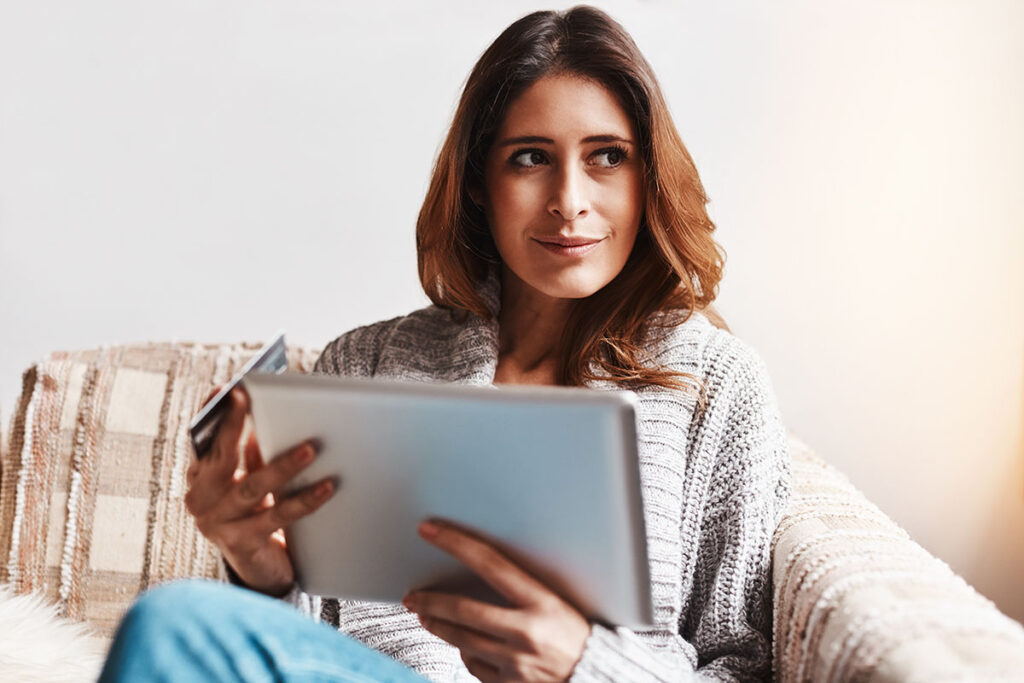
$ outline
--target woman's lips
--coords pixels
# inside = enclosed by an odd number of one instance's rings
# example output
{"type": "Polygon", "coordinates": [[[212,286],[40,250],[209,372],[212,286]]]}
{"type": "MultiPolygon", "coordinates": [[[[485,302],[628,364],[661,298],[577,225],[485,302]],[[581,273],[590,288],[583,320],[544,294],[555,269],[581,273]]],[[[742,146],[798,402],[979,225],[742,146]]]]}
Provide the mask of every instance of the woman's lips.
{"type": "Polygon", "coordinates": [[[573,257],[579,257],[584,255],[596,248],[604,239],[593,242],[574,246],[562,246],[554,243],[544,242],[537,240],[540,245],[551,252],[559,255],[573,257]]]}

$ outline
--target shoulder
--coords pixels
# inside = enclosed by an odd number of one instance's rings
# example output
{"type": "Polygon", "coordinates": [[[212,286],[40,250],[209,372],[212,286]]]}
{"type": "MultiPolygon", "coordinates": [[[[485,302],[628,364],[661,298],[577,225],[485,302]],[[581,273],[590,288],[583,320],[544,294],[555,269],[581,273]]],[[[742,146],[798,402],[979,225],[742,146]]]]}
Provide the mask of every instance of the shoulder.
{"type": "Polygon", "coordinates": [[[665,311],[652,316],[652,326],[648,333],[647,351],[653,361],[670,369],[689,373],[697,378],[706,386],[708,393],[716,393],[727,386],[746,381],[763,382],[767,380],[767,369],[761,356],[751,344],[727,330],[714,326],[705,315],[696,311],[687,316],[682,311],[665,311]]]}
{"type": "Polygon", "coordinates": [[[444,334],[446,328],[451,328],[451,320],[449,312],[434,305],[430,305],[407,314],[356,327],[341,334],[326,345],[314,365],[312,373],[362,377],[373,377],[383,349],[392,344],[404,344],[414,349],[417,341],[436,339],[444,334]]]}
{"type": "Polygon", "coordinates": [[[754,346],[729,331],[715,327],[701,314],[695,313],[691,318],[671,329],[660,349],[665,363],[695,374],[702,381],[704,406],[689,425],[687,439],[689,448],[696,459],[708,463],[712,491],[707,503],[712,507],[744,490],[758,489],[761,496],[772,496],[777,503],[776,510],[782,510],[789,496],[790,462],[787,432],[766,362],[754,346]]]}
{"type": "Polygon", "coordinates": [[[784,451],[786,433],[777,398],[766,362],[753,345],[729,331],[714,326],[701,313],[695,313],[686,320],[666,329],[659,342],[647,347],[656,354],[655,361],[668,369],[689,374],[699,386],[699,394],[687,430],[687,440],[692,448],[709,458],[728,457],[733,448],[746,443],[739,451],[755,443],[784,451]]]}
{"type": "Polygon", "coordinates": [[[701,407],[692,414],[686,428],[685,438],[689,455],[697,471],[703,472],[709,487],[706,502],[708,523],[745,508],[733,504],[738,498],[756,501],[759,506],[770,500],[777,521],[791,494],[791,462],[787,432],[766,363],[754,346],[727,330],[715,327],[699,312],[684,321],[681,313],[675,325],[667,328],[658,343],[648,347],[658,354],[658,361],[673,370],[690,373],[701,383],[701,407]]]}

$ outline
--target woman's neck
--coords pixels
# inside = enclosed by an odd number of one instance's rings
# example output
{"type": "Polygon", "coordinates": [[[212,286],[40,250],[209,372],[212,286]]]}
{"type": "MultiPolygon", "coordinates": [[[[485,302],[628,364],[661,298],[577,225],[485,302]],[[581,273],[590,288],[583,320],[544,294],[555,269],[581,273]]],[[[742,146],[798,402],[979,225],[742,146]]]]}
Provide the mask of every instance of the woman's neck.
{"type": "Polygon", "coordinates": [[[498,317],[499,329],[499,365],[504,364],[506,368],[514,368],[521,373],[533,373],[544,367],[556,367],[558,358],[558,343],[572,304],[572,300],[550,297],[527,285],[502,264],[501,310],[498,317]]]}

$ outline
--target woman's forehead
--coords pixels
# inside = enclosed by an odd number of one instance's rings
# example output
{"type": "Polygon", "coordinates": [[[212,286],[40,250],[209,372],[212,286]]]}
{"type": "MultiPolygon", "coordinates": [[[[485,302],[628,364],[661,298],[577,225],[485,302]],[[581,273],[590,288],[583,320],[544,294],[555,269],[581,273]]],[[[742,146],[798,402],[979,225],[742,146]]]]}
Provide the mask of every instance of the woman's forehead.
{"type": "Polygon", "coordinates": [[[499,141],[510,138],[527,137],[549,138],[559,142],[582,142],[587,138],[598,136],[613,136],[632,141],[634,134],[631,119],[612,92],[599,82],[573,75],[545,76],[535,82],[510,104],[497,136],[499,141]]]}

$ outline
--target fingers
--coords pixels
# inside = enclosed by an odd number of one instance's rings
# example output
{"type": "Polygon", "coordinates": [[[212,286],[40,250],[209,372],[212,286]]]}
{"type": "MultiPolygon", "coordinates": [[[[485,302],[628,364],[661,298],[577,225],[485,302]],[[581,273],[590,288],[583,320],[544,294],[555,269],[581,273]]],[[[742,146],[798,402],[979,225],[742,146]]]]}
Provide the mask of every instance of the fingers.
{"type": "Polygon", "coordinates": [[[435,618],[462,625],[502,640],[518,640],[518,635],[522,630],[524,620],[520,610],[506,608],[458,595],[428,591],[413,591],[407,595],[403,601],[406,608],[428,618],[435,618]]]}
{"type": "Polygon", "coordinates": [[[276,493],[314,460],[315,452],[313,444],[306,442],[278,456],[266,465],[246,474],[222,501],[213,515],[219,521],[229,521],[248,515],[255,506],[261,502],[268,493],[276,493]]]}
{"type": "Polygon", "coordinates": [[[461,658],[468,671],[474,676],[484,683],[498,682],[502,680],[499,668],[480,659],[471,656],[463,652],[461,658]]]}
{"type": "Polygon", "coordinates": [[[244,449],[244,456],[245,468],[247,473],[252,473],[263,467],[264,463],[260,449],[254,433],[250,433],[244,449]]]}
{"type": "Polygon", "coordinates": [[[187,481],[191,490],[198,477],[201,470],[200,460],[193,460],[187,471],[187,481]]]}
{"type": "Polygon", "coordinates": [[[508,649],[497,640],[449,622],[429,617],[421,616],[420,621],[424,628],[438,637],[455,646],[465,655],[472,659],[480,661],[496,672],[509,659],[510,653],[508,649]]]}
{"type": "Polygon", "coordinates": [[[230,473],[238,466],[239,444],[244,426],[245,418],[248,406],[248,398],[244,391],[237,387],[229,393],[230,404],[225,415],[217,429],[213,449],[212,458],[219,471],[230,473]]]}
{"type": "Polygon", "coordinates": [[[189,512],[197,517],[205,514],[232,486],[234,473],[238,466],[238,447],[245,420],[247,400],[246,394],[236,388],[229,395],[230,404],[216,432],[210,454],[201,460],[194,460],[186,473],[189,486],[184,502],[189,512]]]}
{"type": "Polygon", "coordinates": [[[247,544],[262,545],[267,537],[320,508],[334,493],[336,485],[329,479],[325,479],[290,496],[277,500],[275,505],[261,512],[225,525],[226,542],[232,543],[242,552],[247,550],[247,544]]]}
{"type": "Polygon", "coordinates": [[[553,596],[558,597],[553,592],[528,573],[523,570],[490,544],[455,527],[436,520],[419,524],[420,535],[435,546],[449,553],[477,574],[514,605],[527,605],[534,604],[553,596]]]}

